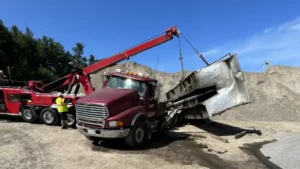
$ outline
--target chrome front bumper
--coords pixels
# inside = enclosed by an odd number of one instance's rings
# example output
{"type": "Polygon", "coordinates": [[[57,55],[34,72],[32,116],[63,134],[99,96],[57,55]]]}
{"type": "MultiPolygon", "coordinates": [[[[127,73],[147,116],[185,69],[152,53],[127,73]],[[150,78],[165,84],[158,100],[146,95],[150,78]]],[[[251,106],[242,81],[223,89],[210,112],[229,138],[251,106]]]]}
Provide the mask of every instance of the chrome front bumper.
{"type": "Polygon", "coordinates": [[[103,138],[119,138],[126,137],[129,133],[130,129],[111,130],[103,129],[94,129],[86,127],[81,126],[77,124],[76,125],[76,126],[80,133],[85,134],[83,135],[89,136],[103,138]],[[88,133],[88,130],[93,130],[96,132],[93,134],[88,133]]]}

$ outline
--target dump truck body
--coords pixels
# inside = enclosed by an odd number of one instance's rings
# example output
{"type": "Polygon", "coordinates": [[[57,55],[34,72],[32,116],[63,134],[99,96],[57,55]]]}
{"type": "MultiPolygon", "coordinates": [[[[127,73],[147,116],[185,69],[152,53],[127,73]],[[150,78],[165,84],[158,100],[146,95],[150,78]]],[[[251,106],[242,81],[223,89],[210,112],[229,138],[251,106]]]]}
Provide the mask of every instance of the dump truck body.
{"type": "Polygon", "coordinates": [[[246,103],[250,102],[250,98],[243,74],[240,67],[237,56],[235,55],[230,55],[224,59],[224,58],[202,69],[195,71],[183,80],[176,86],[172,89],[167,92],[166,96],[169,101],[167,108],[173,108],[175,112],[179,110],[184,114],[185,118],[192,119],[202,119],[211,117],[220,114],[230,108],[246,103]]]}

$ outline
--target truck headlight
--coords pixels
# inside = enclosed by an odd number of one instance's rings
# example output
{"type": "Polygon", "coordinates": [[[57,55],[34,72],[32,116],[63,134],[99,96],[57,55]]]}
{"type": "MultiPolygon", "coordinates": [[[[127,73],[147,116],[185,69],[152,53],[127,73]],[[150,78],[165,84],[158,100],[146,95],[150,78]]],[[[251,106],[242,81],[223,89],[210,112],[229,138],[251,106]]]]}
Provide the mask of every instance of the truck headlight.
{"type": "Polygon", "coordinates": [[[109,127],[122,127],[124,124],[122,121],[109,121],[109,127]]]}

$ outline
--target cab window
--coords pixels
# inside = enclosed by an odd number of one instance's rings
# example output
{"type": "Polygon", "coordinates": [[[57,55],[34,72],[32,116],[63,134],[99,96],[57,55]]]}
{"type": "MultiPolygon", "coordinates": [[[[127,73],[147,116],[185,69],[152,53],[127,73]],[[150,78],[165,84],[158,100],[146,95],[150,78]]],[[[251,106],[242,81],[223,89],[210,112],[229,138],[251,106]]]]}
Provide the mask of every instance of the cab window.
{"type": "Polygon", "coordinates": [[[150,99],[154,97],[155,93],[155,86],[151,84],[149,84],[148,89],[148,96],[147,94],[148,98],[149,99],[150,99]]]}
{"type": "Polygon", "coordinates": [[[130,89],[134,89],[138,90],[140,96],[144,96],[144,95],[146,88],[146,83],[141,81],[136,80],[128,78],[121,77],[117,76],[112,76],[109,80],[106,86],[106,88],[115,88],[130,89]]]}
{"type": "Polygon", "coordinates": [[[0,90],[0,104],[4,104],[4,95],[3,91],[0,90]]]}
{"type": "Polygon", "coordinates": [[[31,95],[21,94],[9,94],[7,95],[8,97],[8,101],[11,102],[28,102],[26,101],[31,100],[31,95]]]}
{"type": "Polygon", "coordinates": [[[8,94],[8,101],[11,102],[20,102],[20,95],[16,94],[8,94]]]}

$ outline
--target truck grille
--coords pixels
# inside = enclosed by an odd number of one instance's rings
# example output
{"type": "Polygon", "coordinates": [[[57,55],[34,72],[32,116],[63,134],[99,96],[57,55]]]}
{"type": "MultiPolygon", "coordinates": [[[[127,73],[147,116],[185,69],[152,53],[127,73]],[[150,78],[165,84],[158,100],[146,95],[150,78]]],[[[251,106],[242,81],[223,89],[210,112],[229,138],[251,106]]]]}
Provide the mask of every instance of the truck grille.
{"type": "Polygon", "coordinates": [[[76,109],[76,115],[80,118],[99,120],[102,120],[108,117],[109,114],[106,106],[93,104],[87,104],[77,103],[75,107],[76,109]]]}

